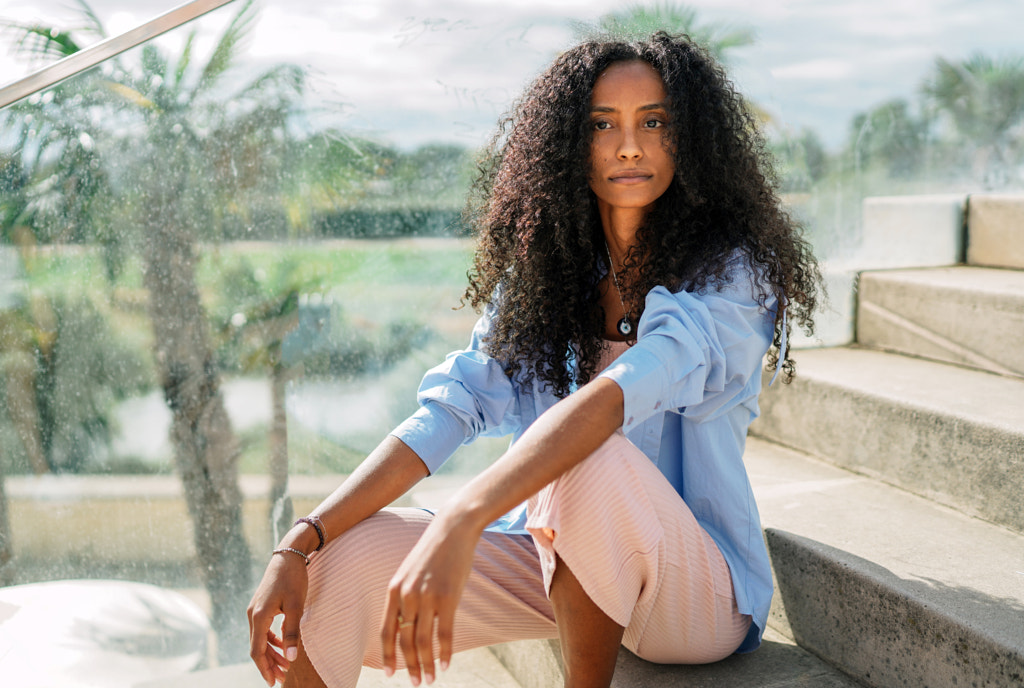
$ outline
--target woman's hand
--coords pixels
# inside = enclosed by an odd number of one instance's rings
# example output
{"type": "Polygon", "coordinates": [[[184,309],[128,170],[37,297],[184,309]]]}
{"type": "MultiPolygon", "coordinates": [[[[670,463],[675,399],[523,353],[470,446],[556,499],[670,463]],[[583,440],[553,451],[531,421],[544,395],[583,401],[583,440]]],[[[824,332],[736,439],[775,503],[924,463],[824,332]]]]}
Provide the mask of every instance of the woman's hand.
{"type": "Polygon", "coordinates": [[[383,661],[385,673],[390,677],[396,669],[396,634],[403,653],[413,686],[418,686],[422,677],[428,685],[436,677],[433,638],[435,627],[439,643],[439,658],[441,671],[447,669],[452,653],[452,639],[455,611],[471,569],[475,548],[483,529],[438,514],[411,551],[406,557],[389,583],[382,630],[383,661]]]}
{"type": "Polygon", "coordinates": [[[291,662],[296,658],[299,639],[299,622],[304,608],[308,585],[308,576],[304,560],[296,554],[285,552],[273,556],[248,608],[248,615],[250,631],[250,655],[269,687],[279,681],[283,682],[291,662]],[[279,613],[284,615],[280,638],[271,629],[274,619],[279,613]]]}

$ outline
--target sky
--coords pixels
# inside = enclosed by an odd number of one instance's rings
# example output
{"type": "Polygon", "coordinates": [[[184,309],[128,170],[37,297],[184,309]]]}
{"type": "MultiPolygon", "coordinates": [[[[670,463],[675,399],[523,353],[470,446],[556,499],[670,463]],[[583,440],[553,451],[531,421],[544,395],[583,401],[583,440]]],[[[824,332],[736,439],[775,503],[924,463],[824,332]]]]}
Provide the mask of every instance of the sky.
{"type": "MultiPolygon", "coordinates": [[[[629,4],[613,0],[351,0],[331,4],[317,0],[262,0],[259,20],[249,35],[245,55],[246,69],[257,69],[284,61],[306,67],[311,75],[310,101],[315,119],[407,148],[436,140],[476,146],[487,140],[496,120],[528,82],[573,40],[573,22],[589,22],[629,4]]],[[[756,43],[731,53],[729,70],[741,92],[771,114],[775,128],[795,133],[805,126],[816,131],[830,149],[844,143],[852,116],[899,96],[913,102],[937,55],[956,61],[979,51],[993,56],[1024,55],[1024,0],[694,0],[686,4],[698,10],[700,22],[753,29],[756,43]]],[[[173,0],[94,0],[91,4],[111,35],[124,31],[179,4],[173,0]]],[[[74,25],[76,17],[72,0],[0,0],[0,19],[74,25]]],[[[10,51],[10,33],[0,31],[0,82],[6,83],[28,72],[10,51]]],[[[237,1],[195,23],[206,47],[237,9],[237,1]]],[[[178,49],[189,26],[158,40],[169,50],[178,49]]]]}

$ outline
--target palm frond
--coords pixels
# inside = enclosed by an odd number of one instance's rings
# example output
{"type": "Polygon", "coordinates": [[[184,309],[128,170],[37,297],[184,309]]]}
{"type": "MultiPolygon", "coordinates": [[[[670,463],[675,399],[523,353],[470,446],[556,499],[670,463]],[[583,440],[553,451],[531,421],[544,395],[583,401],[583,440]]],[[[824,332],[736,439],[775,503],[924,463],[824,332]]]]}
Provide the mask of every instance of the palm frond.
{"type": "Polygon", "coordinates": [[[158,77],[162,80],[167,76],[168,66],[168,59],[151,43],[146,43],[143,47],[141,57],[141,61],[143,72],[148,78],[158,77]]]}
{"type": "Polygon", "coordinates": [[[303,95],[305,83],[305,71],[296,65],[282,64],[277,65],[258,76],[252,81],[237,92],[236,97],[245,98],[254,96],[259,97],[271,92],[287,96],[303,95]]]}
{"type": "Polygon", "coordinates": [[[752,29],[722,24],[698,24],[698,10],[689,6],[667,0],[648,5],[634,4],[621,10],[604,15],[593,24],[577,23],[573,25],[574,33],[581,39],[608,38],[625,41],[644,39],[659,31],[687,35],[697,43],[705,47],[717,60],[724,61],[729,50],[750,45],[755,41],[756,35],[752,29]]]}
{"type": "Polygon", "coordinates": [[[123,83],[108,80],[103,82],[106,88],[126,101],[136,106],[148,109],[155,107],[155,103],[137,90],[123,83]]]}
{"type": "Polygon", "coordinates": [[[193,45],[196,36],[196,32],[192,31],[188,35],[175,69],[174,76],[174,86],[176,92],[181,88],[183,79],[191,62],[193,45]]]}
{"type": "Polygon", "coordinates": [[[95,34],[103,38],[107,38],[107,34],[101,21],[92,8],[86,0],[77,0],[80,10],[81,15],[85,18],[86,24],[82,30],[95,34]]]}
{"type": "Polygon", "coordinates": [[[34,58],[51,59],[60,59],[78,52],[81,48],[70,32],[53,27],[37,24],[30,24],[8,21],[0,21],[0,26],[16,35],[14,42],[14,49],[16,53],[34,58]]]}
{"type": "Polygon", "coordinates": [[[257,13],[253,0],[247,0],[232,20],[220,38],[212,55],[203,69],[194,95],[213,86],[230,66],[234,62],[239,45],[250,29],[257,13]]]}

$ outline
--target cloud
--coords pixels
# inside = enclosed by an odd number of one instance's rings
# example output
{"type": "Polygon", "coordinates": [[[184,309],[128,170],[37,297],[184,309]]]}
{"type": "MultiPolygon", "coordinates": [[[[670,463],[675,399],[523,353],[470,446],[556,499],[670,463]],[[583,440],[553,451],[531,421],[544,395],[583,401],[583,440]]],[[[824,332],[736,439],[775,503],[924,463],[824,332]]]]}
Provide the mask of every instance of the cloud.
{"type": "MultiPolygon", "coordinates": [[[[591,21],[622,6],[621,0],[354,0],[326,4],[311,0],[261,0],[262,13],[247,46],[245,61],[250,70],[281,61],[302,65],[314,75],[311,102],[325,118],[333,111],[336,122],[360,123],[405,146],[428,139],[463,140],[474,131],[482,142],[498,115],[522,89],[572,38],[571,21],[591,21]]],[[[938,53],[955,60],[980,50],[991,54],[1022,53],[1019,27],[1024,25],[1024,2],[1013,0],[690,0],[702,22],[751,27],[757,32],[757,44],[734,52],[732,73],[749,98],[780,113],[788,125],[814,127],[831,146],[841,141],[851,116],[896,96],[910,99],[938,53]]],[[[175,0],[93,0],[93,7],[110,28],[140,22],[167,10],[175,0]]],[[[65,0],[0,0],[0,17],[35,17],[63,23],[74,16],[65,0]]],[[[236,2],[195,23],[207,51],[215,35],[237,9],[236,2]]],[[[23,64],[6,58],[0,50],[0,71],[7,79],[26,72],[23,64]]],[[[177,51],[191,26],[159,40],[168,50],[177,51]]]]}
{"type": "Polygon", "coordinates": [[[818,59],[794,63],[769,70],[771,74],[776,79],[816,80],[814,81],[844,79],[850,77],[855,71],[854,65],[849,61],[837,59],[818,59]]]}

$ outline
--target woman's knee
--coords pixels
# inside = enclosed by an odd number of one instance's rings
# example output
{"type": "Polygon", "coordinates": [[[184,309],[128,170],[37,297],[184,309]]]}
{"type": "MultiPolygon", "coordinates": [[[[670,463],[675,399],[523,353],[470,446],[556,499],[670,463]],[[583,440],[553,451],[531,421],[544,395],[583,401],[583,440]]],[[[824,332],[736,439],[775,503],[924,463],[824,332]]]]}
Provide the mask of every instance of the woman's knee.
{"type": "Polygon", "coordinates": [[[333,596],[341,595],[357,599],[376,591],[383,592],[388,580],[414,545],[429,521],[429,514],[420,510],[397,510],[385,509],[364,520],[330,542],[323,551],[314,557],[310,565],[310,596],[315,597],[321,590],[333,596]],[[337,576],[344,576],[344,585],[338,585],[337,576]]]}

